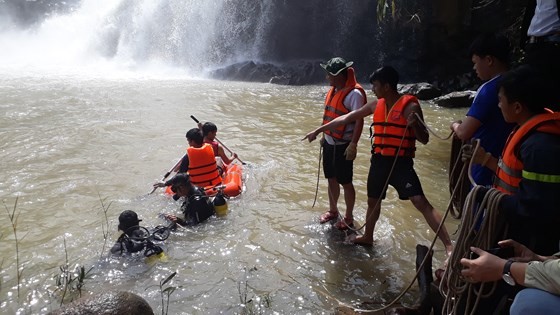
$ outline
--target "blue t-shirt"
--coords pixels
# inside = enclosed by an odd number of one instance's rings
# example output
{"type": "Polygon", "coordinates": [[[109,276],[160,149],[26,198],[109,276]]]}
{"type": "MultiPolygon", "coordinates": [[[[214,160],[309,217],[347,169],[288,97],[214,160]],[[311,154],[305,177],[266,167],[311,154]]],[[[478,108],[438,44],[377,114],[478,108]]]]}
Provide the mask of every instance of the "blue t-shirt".
{"type": "MultiPolygon", "coordinates": [[[[480,139],[480,145],[484,148],[486,152],[490,152],[494,157],[499,157],[501,154],[508,136],[515,125],[506,123],[498,106],[499,101],[498,96],[498,84],[500,76],[497,76],[486,82],[479,88],[471,106],[466,115],[475,118],[481,122],[481,125],[474,134],[472,138],[480,139]]],[[[477,184],[485,186],[492,186],[494,173],[488,168],[477,165],[473,165],[472,170],[473,177],[477,184]]]]}

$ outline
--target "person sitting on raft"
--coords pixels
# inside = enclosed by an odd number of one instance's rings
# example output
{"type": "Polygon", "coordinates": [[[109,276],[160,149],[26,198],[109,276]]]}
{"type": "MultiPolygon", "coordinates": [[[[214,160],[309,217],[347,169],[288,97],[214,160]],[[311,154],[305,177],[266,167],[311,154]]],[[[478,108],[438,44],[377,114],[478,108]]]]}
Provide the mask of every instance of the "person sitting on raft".
{"type": "Polygon", "coordinates": [[[139,252],[144,250],[146,243],[140,239],[144,237],[144,231],[140,229],[139,222],[143,220],[138,219],[137,213],[131,210],[124,210],[119,216],[119,221],[118,230],[125,232],[118,238],[118,239],[111,249],[110,251],[112,254],[133,253],[139,252]]]}
{"type": "Polygon", "coordinates": [[[214,152],[211,145],[203,142],[203,135],[199,128],[191,128],[186,134],[187,141],[190,146],[186,149],[187,153],[183,158],[181,162],[174,171],[180,173],[189,173],[192,184],[201,187],[221,185],[222,179],[214,156],[214,152]]]}
{"type": "Polygon", "coordinates": [[[216,125],[211,122],[207,122],[203,124],[199,123],[199,129],[202,131],[204,143],[210,144],[213,148],[215,157],[220,157],[224,164],[228,164],[232,163],[237,157],[237,153],[233,153],[231,158],[226,154],[223,147],[219,145],[219,144],[216,140],[216,135],[218,130],[216,125]]]}
{"type": "Polygon", "coordinates": [[[214,207],[202,188],[193,185],[189,175],[185,173],[179,173],[165,183],[163,182],[154,183],[154,187],[158,187],[171,186],[171,190],[175,193],[174,200],[185,196],[185,200],[181,206],[181,210],[184,215],[184,219],[178,218],[177,216],[170,214],[164,214],[165,218],[182,226],[186,226],[195,225],[204,221],[215,213],[214,207]]]}

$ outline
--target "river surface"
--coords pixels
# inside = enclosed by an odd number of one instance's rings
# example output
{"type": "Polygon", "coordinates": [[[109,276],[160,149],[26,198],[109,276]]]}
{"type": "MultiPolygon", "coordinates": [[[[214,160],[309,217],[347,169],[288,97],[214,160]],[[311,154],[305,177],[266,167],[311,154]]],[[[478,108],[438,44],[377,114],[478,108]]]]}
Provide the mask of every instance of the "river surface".
{"type": "MultiPolygon", "coordinates": [[[[410,202],[399,201],[395,190],[390,188],[375,232],[376,244],[372,249],[345,244],[345,233],[318,223],[318,216],[327,209],[326,180],[320,175],[317,204],[312,208],[317,180],[319,144],[299,141],[305,134],[320,124],[326,86],[292,86],[199,80],[179,76],[159,77],[118,76],[112,77],[54,74],[46,75],[6,71],[0,75],[0,196],[2,203],[0,234],[0,308],[4,314],[44,314],[59,307],[62,294],[53,278],[61,265],[92,267],[92,277],[84,281],[83,294],[97,293],[109,290],[128,290],[143,296],[159,314],[162,309],[159,282],[175,272],[176,276],[162,288],[176,287],[169,300],[169,314],[329,314],[340,302],[355,306],[363,302],[388,303],[414,278],[415,244],[429,245],[435,235],[410,202]],[[145,227],[166,224],[159,214],[178,211],[179,203],[158,192],[148,196],[152,186],[184,154],[186,130],[196,126],[189,115],[218,124],[218,138],[244,160],[245,191],[241,196],[229,201],[229,214],[222,218],[211,218],[207,223],[173,233],[165,243],[167,260],[147,265],[141,257],[108,257],[108,249],[120,234],[117,230],[119,212],[128,209],[138,212],[145,227]],[[9,216],[14,209],[16,199],[18,250],[9,216]],[[17,268],[21,273],[18,298],[17,268]]],[[[450,143],[432,137],[428,146],[419,145],[415,165],[428,199],[442,214],[449,201],[447,173],[450,143]]],[[[366,180],[369,167],[368,131],[366,127],[359,144],[354,176],[357,193],[355,217],[360,226],[364,220],[366,204],[366,180]]],[[[423,102],[427,123],[440,135],[447,136],[450,121],[463,117],[465,109],[451,110],[423,102]]],[[[443,245],[437,240],[434,265],[441,265],[444,258],[443,245]]],[[[416,284],[403,300],[404,304],[412,304],[419,293],[416,284]]],[[[456,230],[458,222],[450,217],[446,223],[451,234],[456,230]]]]}

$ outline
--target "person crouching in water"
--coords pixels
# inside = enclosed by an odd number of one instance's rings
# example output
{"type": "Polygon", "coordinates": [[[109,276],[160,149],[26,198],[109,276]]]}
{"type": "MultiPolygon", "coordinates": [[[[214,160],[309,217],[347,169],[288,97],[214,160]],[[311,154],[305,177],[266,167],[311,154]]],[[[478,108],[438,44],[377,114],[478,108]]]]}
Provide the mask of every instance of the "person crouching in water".
{"type": "Polygon", "coordinates": [[[165,218],[173,222],[182,226],[196,225],[206,220],[215,213],[214,207],[203,189],[192,184],[189,174],[184,173],[179,173],[169,180],[165,182],[159,182],[153,185],[157,187],[171,186],[171,190],[175,193],[174,198],[176,201],[183,196],[185,200],[181,206],[181,210],[184,215],[184,220],[172,214],[164,214],[165,218]]]}
{"type": "Polygon", "coordinates": [[[142,251],[145,247],[145,243],[143,240],[145,237],[145,232],[141,230],[139,224],[141,220],[138,217],[137,213],[131,210],[124,210],[119,216],[119,221],[118,230],[124,231],[113,246],[110,251],[113,254],[134,253],[142,251]]]}

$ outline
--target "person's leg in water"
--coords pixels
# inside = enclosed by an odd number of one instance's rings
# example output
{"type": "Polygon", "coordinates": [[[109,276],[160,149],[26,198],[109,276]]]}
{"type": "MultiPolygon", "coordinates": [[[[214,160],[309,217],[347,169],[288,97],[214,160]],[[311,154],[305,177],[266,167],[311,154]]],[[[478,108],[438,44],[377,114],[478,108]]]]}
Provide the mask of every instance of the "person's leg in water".
{"type": "Polygon", "coordinates": [[[342,223],[339,227],[340,229],[344,229],[348,226],[353,226],[353,211],[355,203],[355,197],[356,195],[354,186],[352,182],[343,185],[345,203],[346,207],[345,216],[341,222],[342,223]]]}
{"type": "Polygon", "coordinates": [[[330,221],[338,219],[339,213],[337,204],[340,194],[340,187],[336,177],[336,173],[334,161],[335,155],[335,146],[329,144],[325,142],[323,145],[323,170],[325,178],[327,178],[328,186],[328,190],[329,210],[320,216],[320,223],[323,224],[330,221]]]}
{"type": "Polygon", "coordinates": [[[344,197],[346,209],[344,218],[335,224],[335,227],[340,230],[345,230],[353,226],[353,211],[355,204],[356,192],[353,183],[353,160],[347,160],[344,154],[344,152],[348,145],[341,145],[341,147],[336,154],[336,178],[338,183],[342,185],[344,192],[344,197]]]}
{"type": "Polygon", "coordinates": [[[337,215],[338,217],[339,210],[338,212],[338,207],[337,205],[340,194],[340,187],[338,181],[334,177],[332,178],[328,178],[328,188],[329,208],[329,212],[330,212],[337,215]]]}
{"type": "Polygon", "coordinates": [[[374,240],[373,236],[375,228],[376,223],[380,216],[381,203],[379,198],[374,198],[368,197],[368,206],[366,214],[366,222],[364,234],[363,236],[356,237],[353,241],[354,244],[360,245],[369,246],[373,245],[374,240]]]}
{"type": "Polygon", "coordinates": [[[353,240],[353,243],[359,245],[369,246],[373,245],[374,240],[373,233],[374,235],[375,226],[380,216],[381,200],[384,198],[386,189],[385,184],[387,177],[389,174],[389,169],[387,159],[378,155],[372,155],[370,162],[371,162],[367,180],[367,185],[368,205],[366,213],[365,231],[363,236],[357,237],[353,240]]]}
{"type": "MultiPolygon", "coordinates": [[[[408,157],[404,157],[397,160],[389,182],[397,191],[401,200],[409,199],[415,207],[415,208],[421,212],[428,224],[435,233],[443,219],[441,216],[434,208],[427,199],[423,191],[422,186],[416,172],[415,173],[413,158],[408,157]]],[[[440,230],[438,236],[443,243],[444,244],[447,256],[449,256],[453,248],[449,235],[444,225],[443,224],[440,230]]]]}
{"type": "MultiPolygon", "coordinates": [[[[433,231],[436,232],[439,226],[442,221],[442,216],[437,212],[424,195],[417,195],[409,198],[412,203],[416,209],[420,211],[424,217],[426,221],[433,231]]],[[[442,225],[440,230],[438,236],[442,242],[445,247],[447,255],[450,256],[452,251],[453,247],[451,240],[447,231],[445,225],[442,225]]]]}

